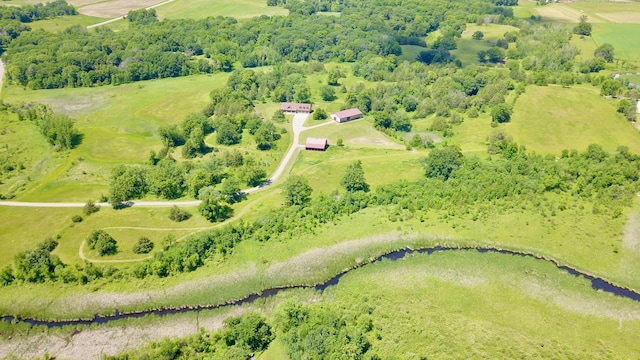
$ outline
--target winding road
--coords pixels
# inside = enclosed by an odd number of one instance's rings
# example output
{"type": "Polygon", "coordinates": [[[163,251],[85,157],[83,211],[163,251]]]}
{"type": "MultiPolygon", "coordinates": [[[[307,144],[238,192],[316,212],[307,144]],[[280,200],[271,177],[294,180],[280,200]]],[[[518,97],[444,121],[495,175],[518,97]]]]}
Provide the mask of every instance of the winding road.
{"type": "MultiPolygon", "coordinates": [[[[299,144],[300,134],[304,131],[331,124],[335,124],[333,121],[329,120],[321,124],[305,128],[304,124],[309,114],[296,114],[293,118],[292,125],[293,141],[278,167],[269,179],[262,184],[255,187],[242,190],[245,193],[251,193],[269,186],[277,181],[282,175],[298,150],[305,146],[299,144]]],[[[0,201],[0,206],[21,207],[68,208],[83,207],[86,203],[64,202],[31,202],[9,201],[0,201]]],[[[160,207],[183,206],[187,207],[200,205],[201,200],[191,200],[189,201],[129,201],[125,204],[129,207],[133,206],[140,207],[160,207]]],[[[108,206],[111,204],[105,203],[96,203],[100,206],[108,206]]],[[[0,70],[3,74],[3,65],[0,61],[0,70]]],[[[0,88],[1,86],[1,77],[0,79],[0,88]]]]}

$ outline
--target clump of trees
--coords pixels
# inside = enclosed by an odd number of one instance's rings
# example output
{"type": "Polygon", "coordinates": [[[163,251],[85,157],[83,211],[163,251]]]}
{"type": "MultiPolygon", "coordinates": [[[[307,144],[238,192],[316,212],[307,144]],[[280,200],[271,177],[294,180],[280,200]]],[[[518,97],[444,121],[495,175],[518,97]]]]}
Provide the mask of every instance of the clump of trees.
{"type": "Polygon", "coordinates": [[[50,144],[54,146],[54,151],[59,151],[71,149],[80,144],[81,140],[81,135],[75,126],[74,121],[66,115],[58,114],[54,114],[53,110],[49,105],[37,103],[26,103],[18,106],[14,106],[13,110],[17,113],[20,120],[28,120],[32,121],[39,127],[40,131],[50,144]]]}
{"type": "Polygon", "coordinates": [[[307,179],[300,175],[292,175],[287,178],[284,184],[283,192],[284,204],[286,206],[300,205],[304,205],[309,202],[312,191],[307,179]]]}
{"type": "Polygon", "coordinates": [[[77,15],[78,13],[76,9],[64,0],[56,0],[45,4],[40,3],[33,5],[28,4],[20,6],[0,6],[0,20],[16,20],[25,23],[57,17],[68,15],[77,15]]]}
{"type": "Polygon", "coordinates": [[[99,256],[111,255],[116,254],[118,250],[117,241],[107,233],[102,230],[95,230],[90,233],[86,239],[87,246],[92,250],[95,250],[99,256]]]}
{"type": "Polygon", "coordinates": [[[257,352],[266,350],[274,337],[273,329],[264,317],[254,312],[250,312],[240,317],[231,317],[224,320],[222,329],[210,332],[200,329],[199,333],[179,339],[167,339],[155,342],[133,351],[113,356],[105,356],[105,359],[112,360],[154,359],[207,358],[237,360],[245,360],[250,358],[257,352]]]}
{"type": "Polygon", "coordinates": [[[364,171],[362,167],[362,163],[359,159],[357,161],[348,165],[346,169],[343,177],[341,180],[341,184],[348,192],[361,191],[365,192],[369,191],[369,186],[365,180],[364,171]]]}
{"type": "Polygon", "coordinates": [[[179,208],[179,207],[175,205],[170,208],[169,217],[169,219],[175,222],[181,222],[187,220],[191,217],[191,214],[187,211],[179,208]]]}

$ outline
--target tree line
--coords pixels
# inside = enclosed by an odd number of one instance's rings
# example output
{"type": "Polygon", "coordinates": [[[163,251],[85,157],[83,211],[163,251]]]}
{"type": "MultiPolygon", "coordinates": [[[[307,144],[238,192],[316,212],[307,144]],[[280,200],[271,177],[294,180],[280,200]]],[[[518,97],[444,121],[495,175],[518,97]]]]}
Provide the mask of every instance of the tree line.
{"type": "Polygon", "coordinates": [[[118,270],[108,266],[103,268],[87,263],[85,267],[64,265],[50,253],[51,246],[39,246],[33,256],[29,251],[16,257],[15,267],[6,267],[0,276],[5,285],[18,281],[31,282],[58,281],[85,282],[95,278],[115,276],[144,278],[148,276],[166,277],[195,270],[207,262],[229,256],[237,244],[244,241],[286,241],[313,232],[323,224],[340,221],[345,216],[356,213],[365,208],[383,206],[393,210],[388,215],[391,222],[423,215],[432,211],[444,211],[450,216],[470,216],[476,220],[507,212],[514,208],[525,209],[550,217],[579,206],[577,198],[593,203],[591,213],[596,216],[619,217],[631,203],[640,189],[640,156],[631,153],[623,146],[611,155],[597,145],[591,145],[583,152],[565,150],[558,157],[535,154],[516,144],[505,133],[495,132],[488,139],[491,158],[485,162],[474,156],[465,156],[455,147],[436,148],[424,159],[425,177],[415,182],[401,181],[369,190],[360,163],[350,165],[342,181],[344,191],[310,197],[310,190],[303,180],[287,182],[283,206],[251,222],[240,221],[193,235],[181,242],[169,244],[150,259],[141,262],[127,270],[118,270]],[[42,261],[24,261],[25,258],[42,259],[42,261]],[[552,201],[546,194],[555,194],[552,201]],[[35,270],[24,264],[32,264],[35,270]],[[33,271],[35,276],[26,276],[33,271]]]}
{"type": "Polygon", "coordinates": [[[402,7],[394,7],[386,1],[366,2],[351,0],[344,2],[340,18],[293,12],[288,16],[259,17],[240,22],[234,19],[218,17],[199,20],[169,20],[157,21],[154,10],[141,10],[129,13],[130,27],[117,33],[102,26],[90,31],[75,25],[55,35],[41,30],[23,32],[9,43],[7,50],[7,74],[10,81],[35,89],[116,84],[152,79],[231,70],[236,60],[246,67],[273,65],[288,61],[335,61],[352,62],[373,55],[400,55],[401,49],[396,37],[422,37],[438,29],[447,34],[460,32],[465,23],[479,14],[494,13],[497,6],[486,0],[453,3],[442,0],[431,1],[428,6],[417,0],[406,1],[402,7]]]}

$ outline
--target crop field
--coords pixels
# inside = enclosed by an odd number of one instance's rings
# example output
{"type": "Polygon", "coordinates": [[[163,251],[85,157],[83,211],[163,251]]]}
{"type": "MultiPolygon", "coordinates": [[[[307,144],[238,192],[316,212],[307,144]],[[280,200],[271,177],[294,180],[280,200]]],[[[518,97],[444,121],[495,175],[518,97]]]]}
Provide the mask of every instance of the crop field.
{"type": "Polygon", "coordinates": [[[610,103],[599,95],[596,89],[581,87],[564,88],[552,86],[548,87],[528,87],[528,88],[516,103],[512,120],[503,127],[514,139],[517,143],[525,145],[529,149],[544,153],[551,153],[558,154],[564,149],[575,149],[583,152],[590,143],[598,143],[611,152],[621,145],[628,146],[632,152],[640,152],[640,133],[627,121],[615,111],[615,101],[610,103]]]}

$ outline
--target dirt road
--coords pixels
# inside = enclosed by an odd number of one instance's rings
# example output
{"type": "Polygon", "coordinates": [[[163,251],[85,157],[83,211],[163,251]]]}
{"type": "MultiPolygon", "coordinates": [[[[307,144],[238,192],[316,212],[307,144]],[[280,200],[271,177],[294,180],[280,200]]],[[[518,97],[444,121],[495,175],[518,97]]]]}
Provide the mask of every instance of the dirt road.
{"type": "MultiPolygon", "coordinates": [[[[303,145],[299,145],[300,133],[317,127],[334,124],[331,120],[321,124],[309,127],[304,127],[304,124],[309,114],[296,114],[293,119],[292,123],[293,141],[288,151],[283,158],[280,164],[271,177],[264,183],[255,187],[242,190],[245,193],[252,193],[268,186],[274,183],[280,178],[291,161],[295,160],[294,156],[303,145]]],[[[0,206],[23,207],[67,208],[72,207],[83,207],[86,203],[64,202],[30,202],[8,201],[0,201],[0,206]]],[[[192,200],[190,201],[128,201],[126,206],[147,207],[161,207],[182,206],[186,207],[199,205],[201,200],[192,200]]],[[[111,206],[107,203],[99,203],[96,205],[105,206],[111,206]]]]}

